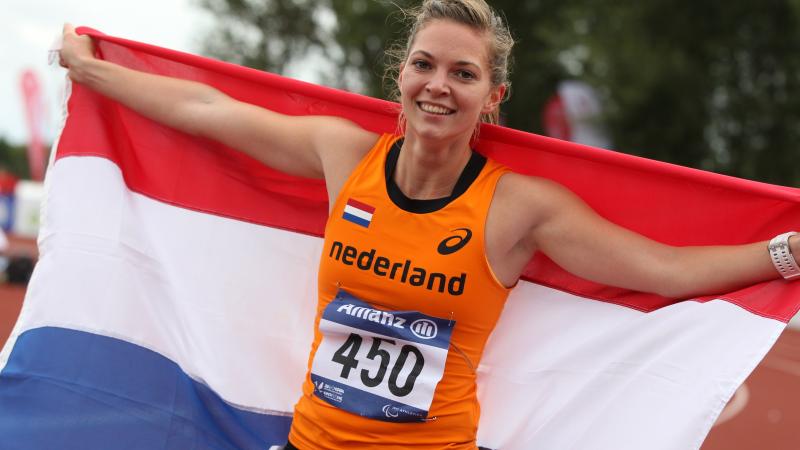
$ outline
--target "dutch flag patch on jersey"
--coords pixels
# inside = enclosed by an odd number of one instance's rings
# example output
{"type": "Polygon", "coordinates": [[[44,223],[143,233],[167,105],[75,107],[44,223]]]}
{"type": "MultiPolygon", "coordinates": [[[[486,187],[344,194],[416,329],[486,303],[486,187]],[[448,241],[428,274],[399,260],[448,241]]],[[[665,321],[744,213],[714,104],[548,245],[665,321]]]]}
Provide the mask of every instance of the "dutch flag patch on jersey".
{"type": "Polygon", "coordinates": [[[366,204],[350,198],[348,200],[343,213],[343,219],[347,220],[364,227],[369,228],[375,208],[366,204]]]}

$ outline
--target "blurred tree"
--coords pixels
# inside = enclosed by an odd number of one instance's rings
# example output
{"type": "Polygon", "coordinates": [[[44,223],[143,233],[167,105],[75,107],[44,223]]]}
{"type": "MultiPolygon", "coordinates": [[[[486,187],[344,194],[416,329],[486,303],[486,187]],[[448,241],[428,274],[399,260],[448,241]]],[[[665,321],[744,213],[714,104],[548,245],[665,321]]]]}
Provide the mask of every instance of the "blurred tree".
{"type": "Polygon", "coordinates": [[[204,40],[204,52],[210,56],[254,68],[276,72],[284,72],[288,64],[300,58],[310,50],[321,46],[321,30],[318,19],[315,15],[324,1],[316,0],[198,0],[200,5],[217,19],[216,27],[204,40]]]}
{"type": "MultiPolygon", "coordinates": [[[[596,87],[602,95],[615,148],[643,156],[774,183],[800,185],[800,170],[795,151],[800,135],[800,0],[768,0],[763,2],[699,0],[653,0],[646,2],[603,2],[602,6],[587,0],[495,0],[490,3],[504,13],[518,42],[511,79],[513,94],[502,110],[506,124],[514,128],[542,133],[541,110],[561,79],[581,79],[596,87]]],[[[403,39],[404,17],[400,9],[419,3],[411,0],[199,0],[220,19],[218,29],[206,40],[210,55],[263,69],[280,71],[317,50],[331,63],[318,76],[323,83],[380,97],[387,97],[390,91],[383,81],[386,47],[403,39]]]]}
{"type": "MultiPolygon", "coordinates": [[[[503,108],[504,123],[513,128],[541,132],[540,113],[545,102],[553,93],[559,80],[563,79],[566,74],[564,68],[560,65],[541,30],[567,3],[563,0],[535,0],[531,1],[499,0],[491,4],[506,15],[515,37],[520,43],[520,48],[537,50],[533,51],[517,51],[511,77],[513,94],[503,108]]],[[[337,79],[347,79],[348,72],[356,68],[365,94],[387,98],[392,94],[393,81],[384,79],[388,59],[384,57],[384,49],[394,45],[405,45],[407,22],[401,8],[419,5],[419,1],[331,0],[331,7],[338,20],[334,38],[344,56],[336,63],[342,70],[337,79]]]]}
{"type": "Polygon", "coordinates": [[[800,139],[800,2],[793,0],[772,0],[756,3],[740,0],[725,2],[686,0],[652,0],[647,2],[610,2],[602,7],[602,15],[588,9],[584,2],[573,1],[569,14],[574,27],[551,31],[552,46],[570,49],[583,48],[574,76],[584,79],[604,91],[608,114],[607,118],[617,148],[648,157],[781,184],[800,185],[800,166],[797,162],[795,147],[800,139]]]}
{"type": "Polygon", "coordinates": [[[388,98],[392,96],[392,82],[383,83],[386,64],[390,62],[385,55],[385,50],[400,40],[405,29],[405,21],[401,9],[410,7],[414,2],[407,0],[400,0],[393,2],[369,0],[331,0],[328,5],[337,19],[335,29],[332,36],[338,48],[336,65],[338,70],[334,77],[324,76],[323,80],[348,89],[357,89],[370,96],[388,98]]]}
{"type": "Polygon", "coordinates": [[[29,172],[29,168],[27,158],[27,150],[25,146],[21,145],[13,145],[3,137],[0,136],[0,171],[4,170],[9,172],[21,179],[26,179],[30,177],[29,172]]]}
{"type": "MultiPolygon", "coordinates": [[[[332,70],[326,66],[317,75],[323,83],[377,97],[390,98],[392,89],[391,79],[384,82],[386,59],[384,49],[403,43],[407,20],[402,9],[420,3],[414,0],[200,0],[200,5],[219,19],[216,27],[204,41],[204,52],[210,56],[264,70],[282,72],[292,63],[302,59],[310,52],[320,51],[333,65],[332,70]]],[[[541,108],[537,109],[553,92],[558,81],[567,74],[554,57],[554,52],[544,48],[548,43],[539,28],[552,20],[553,13],[564,8],[565,0],[512,1],[504,0],[491,3],[507,15],[516,36],[526,48],[539,49],[516,56],[518,71],[512,73],[512,85],[521,95],[513,95],[503,110],[509,125],[520,129],[542,131],[539,119],[541,108]]]]}

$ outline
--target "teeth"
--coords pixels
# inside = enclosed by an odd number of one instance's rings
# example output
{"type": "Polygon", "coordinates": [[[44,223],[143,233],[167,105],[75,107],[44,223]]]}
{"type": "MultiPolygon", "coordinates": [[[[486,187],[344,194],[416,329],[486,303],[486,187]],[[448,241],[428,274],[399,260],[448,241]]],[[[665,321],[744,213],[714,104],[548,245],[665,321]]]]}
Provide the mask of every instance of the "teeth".
{"type": "Polygon", "coordinates": [[[424,111],[429,113],[441,115],[446,115],[452,113],[453,111],[447,108],[435,105],[424,103],[419,103],[420,108],[424,111]]]}

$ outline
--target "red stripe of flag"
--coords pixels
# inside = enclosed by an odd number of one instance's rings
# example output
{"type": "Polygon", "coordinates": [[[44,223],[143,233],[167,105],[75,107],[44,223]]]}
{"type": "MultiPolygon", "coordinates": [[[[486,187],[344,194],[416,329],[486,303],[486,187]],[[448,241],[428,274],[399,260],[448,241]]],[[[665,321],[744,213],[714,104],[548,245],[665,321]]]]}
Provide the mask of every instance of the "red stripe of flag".
{"type": "Polygon", "coordinates": [[[375,210],[375,207],[365,204],[354,199],[350,198],[351,199],[348,199],[347,205],[354,207],[369,213],[373,214],[375,210]]]}
{"type": "MultiPolygon", "coordinates": [[[[673,245],[725,245],[768,239],[780,232],[796,228],[800,190],[732,178],[488,125],[482,127],[478,150],[521,173],[553,179],[571,189],[606,218],[646,236],[673,245]]],[[[127,185],[135,192],[180,207],[322,237],[328,210],[325,186],[321,180],[300,179],[274,171],[254,159],[216,143],[189,136],[154,123],[75,83],[68,105],[70,115],[58,143],[57,158],[72,156],[96,156],[110,158],[121,168],[127,185]]],[[[305,83],[225,63],[108,36],[85,28],[78,31],[92,35],[103,57],[142,70],[165,74],[176,74],[216,86],[233,97],[286,114],[325,114],[347,118],[374,132],[395,131],[397,107],[390,103],[305,83]]],[[[527,266],[521,278],[585,297],[651,312],[676,301],[658,296],[601,285],[573,276],[539,253],[527,266]]],[[[758,314],[787,322],[798,311],[800,284],[776,280],[723,296],[727,300],[758,314]]],[[[347,204],[373,214],[376,209],[350,198],[347,204]]]]}

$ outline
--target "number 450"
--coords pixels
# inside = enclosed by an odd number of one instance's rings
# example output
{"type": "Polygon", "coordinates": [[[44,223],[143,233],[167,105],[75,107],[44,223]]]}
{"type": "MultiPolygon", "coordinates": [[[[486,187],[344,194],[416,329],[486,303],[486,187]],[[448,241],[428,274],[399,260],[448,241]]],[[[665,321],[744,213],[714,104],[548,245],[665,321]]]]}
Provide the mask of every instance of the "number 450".
{"type": "MultiPolygon", "coordinates": [[[[415,381],[423,369],[424,363],[423,355],[416,347],[406,344],[401,348],[393,365],[388,380],[388,387],[390,392],[397,397],[407,396],[413,389],[415,381]],[[398,378],[410,355],[414,354],[414,364],[403,386],[398,385],[398,378]]],[[[383,380],[391,361],[391,354],[386,350],[380,348],[382,343],[396,345],[394,340],[373,337],[371,346],[366,356],[367,359],[372,360],[379,357],[380,363],[376,374],[372,377],[368,370],[363,368],[360,372],[360,377],[363,384],[368,387],[377,387],[383,380]]],[[[351,333],[345,342],[333,355],[332,361],[342,365],[341,378],[348,379],[351,370],[358,367],[359,361],[356,357],[364,339],[359,334],[351,333]]]]}

